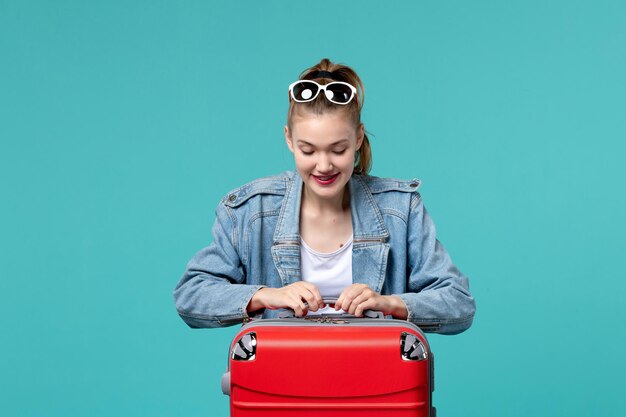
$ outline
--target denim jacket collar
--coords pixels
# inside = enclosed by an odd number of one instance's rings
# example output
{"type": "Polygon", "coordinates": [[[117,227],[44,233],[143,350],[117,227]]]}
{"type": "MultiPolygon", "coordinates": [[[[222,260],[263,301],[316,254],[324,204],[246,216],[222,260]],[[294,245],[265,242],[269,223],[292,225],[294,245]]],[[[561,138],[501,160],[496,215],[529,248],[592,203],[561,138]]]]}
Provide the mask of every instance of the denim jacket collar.
{"type": "MultiPolygon", "coordinates": [[[[385,225],[379,208],[371,192],[359,175],[353,175],[348,183],[350,194],[353,230],[353,282],[366,284],[375,291],[380,292],[384,281],[389,247],[388,243],[389,233],[385,225]]],[[[300,272],[300,237],[299,226],[301,199],[303,183],[297,171],[293,171],[287,179],[287,186],[277,225],[274,233],[272,251],[273,259],[281,278],[283,285],[288,285],[301,279],[300,272]]]]}
{"type": "MultiPolygon", "coordinates": [[[[357,241],[361,239],[373,239],[386,240],[389,236],[388,230],[384,223],[381,213],[370,191],[359,175],[353,175],[348,183],[349,187],[354,239],[357,241]]],[[[297,172],[292,172],[291,176],[287,178],[288,182],[277,226],[274,235],[274,244],[282,242],[300,242],[299,223],[303,182],[297,172]]]]}
{"type": "Polygon", "coordinates": [[[286,242],[300,242],[299,223],[302,188],[303,182],[297,172],[291,171],[289,176],[286,179],[286,189],[277,224],[274,234],[274,245],[280,244],[286,242]]]}
{"type": "Polygon", "coordinates": [[[387,228],[384,222],[379,208],[365,182],[357,175],[353,175],[349,183],[353,229],[354,237],[356,241],[368,239],[378,239],[382,241],[387,240],[389,233],[387,228]]]}

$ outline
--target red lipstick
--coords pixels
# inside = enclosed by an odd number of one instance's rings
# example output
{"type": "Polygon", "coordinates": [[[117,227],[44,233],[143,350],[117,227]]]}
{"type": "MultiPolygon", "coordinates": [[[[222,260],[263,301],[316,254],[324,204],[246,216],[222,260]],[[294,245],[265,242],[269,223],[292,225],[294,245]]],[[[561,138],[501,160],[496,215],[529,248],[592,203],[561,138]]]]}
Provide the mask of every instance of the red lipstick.
{"type": "Polygon", "coordinates": [[[318,184],[325,186],[332,184],[338,177],[339,173],[336,174],[331,176],[317,176],[312,174],[313,178],[315,179],[318,184]]]}

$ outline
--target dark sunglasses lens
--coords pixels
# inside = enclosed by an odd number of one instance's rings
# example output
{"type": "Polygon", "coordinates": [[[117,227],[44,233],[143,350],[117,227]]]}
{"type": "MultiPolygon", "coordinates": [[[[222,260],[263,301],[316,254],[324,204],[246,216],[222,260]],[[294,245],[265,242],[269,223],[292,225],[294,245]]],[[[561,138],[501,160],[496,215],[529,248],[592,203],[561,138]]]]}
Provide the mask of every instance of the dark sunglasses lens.
{"type": "Polygon", "coordinates": [[[346,103],[350,101],[352,95],[352,91],[347,85],[341,84],[336,84],[330,83],[327,88],[327,95],[331,101],[339,103],[346,103]]]}
{"type": "Polygon", "coordinates": [[[305,101],[309,100],[314,97],[318,90],[318,86],[314,83],[305,81],[296,84],[293,88],[293,93],[297,101],[305,101]]]}

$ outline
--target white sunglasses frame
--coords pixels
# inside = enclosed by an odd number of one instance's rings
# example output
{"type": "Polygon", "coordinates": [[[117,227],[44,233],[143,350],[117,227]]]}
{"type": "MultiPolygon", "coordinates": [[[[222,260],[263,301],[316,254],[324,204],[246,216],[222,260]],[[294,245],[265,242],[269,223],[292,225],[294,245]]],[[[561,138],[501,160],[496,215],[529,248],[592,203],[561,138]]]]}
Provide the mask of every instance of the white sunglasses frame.
{"type": "Polygon", "coordinates": [[[312,80],[302,79],[303,80],[298,80],[290,84],[288,90],[292,99],[296,102],[302,103],[307,102],[313,101],[319,95],[320,91],[324,90],[324,94],[326,98],[331,102],[335,104],[342,105],[346,105],[350,103],[356,95],[357,91],[355,87],[350,84],[346,82],[340,81],[333,81],[327,84],[322,85],[312,80]],[[327,96],[326,87],[335,84],[340,84],[345,85],[349,87],[352,93],[351,97],[344,103],[334,101],[327,96]],[[296,99],[293,91],[293,87],[297,84],[302,82],[311,82],[317,85],[318,89],[316,93],[309,99],[304,100],[300,100],[296,99]]]}

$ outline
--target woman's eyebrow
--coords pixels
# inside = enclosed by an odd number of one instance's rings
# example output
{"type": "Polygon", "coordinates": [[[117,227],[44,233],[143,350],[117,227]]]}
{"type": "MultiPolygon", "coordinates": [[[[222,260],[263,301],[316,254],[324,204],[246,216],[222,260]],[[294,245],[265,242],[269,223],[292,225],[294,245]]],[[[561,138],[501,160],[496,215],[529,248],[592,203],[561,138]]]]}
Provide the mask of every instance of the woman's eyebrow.
{"type": "MultiPolygon", "coordinates": [[[[297,140],[298,144],[310,146],[314,147],[316,146],[304,140],[300,139],[299,139],[297,140]]],[[[349,142],[348,139],[342,139],[340,140],[335,142],[331,144],[330,145],[330,146],[334,146],[339,144],[343,144],[345,142],[349,142]]]]}

